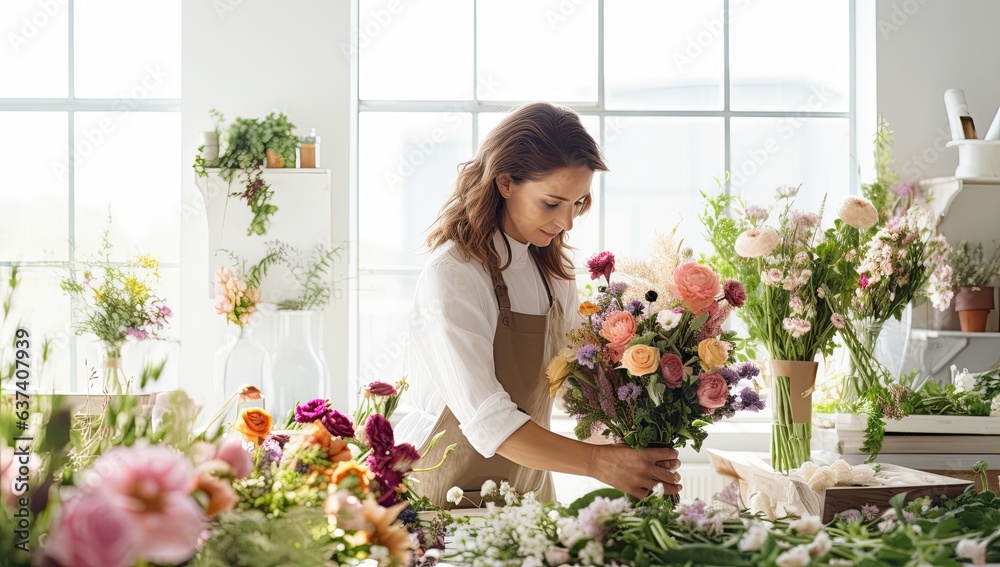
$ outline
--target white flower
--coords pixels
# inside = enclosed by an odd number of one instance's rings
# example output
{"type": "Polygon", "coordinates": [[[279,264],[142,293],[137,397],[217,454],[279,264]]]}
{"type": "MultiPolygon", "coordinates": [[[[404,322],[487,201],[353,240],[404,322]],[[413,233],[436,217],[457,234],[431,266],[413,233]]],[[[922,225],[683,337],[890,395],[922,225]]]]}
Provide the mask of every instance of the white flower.
{"type": "Polygon", "coordinates": [[[765,256],[775,249],[780,242],[780,236],[776,230],[770,227],[754,227],[739,235],[735,243],[735,251],[739,256],[747,258],[753,258],[765,256]]]}
{"type": "Polygon", "coordinates": [[[738,547],[741,552],[754,552],[759,551],[768,538],[768,530],[759,523],[755,522],[749,525],[747,530],[743,535],[738,543],[738,547]]]}
{"type": "Polygon", "coordinates": [[[776,513],[771,499],[766,493],[760,492],[756,492],[749,497],[749,506],[751,513],[755,514],[762,513],[770,520],[774,520],[776,517],[776,513]]]}
{"type": "Polygon", "coordinates": [[[501,496],[506,496],[510,491],[511,493],[511,488],[508,481],[504,480],[500,483],[499,492],[501,496]]]}
{"type": "Polygon", "coordinates": [[[805,309],[804,304],[801,298],[797,296],[793,296],[789,301],[789,307],[794,315],[798,315],[803,313],[805,309]]]}
{"type": "Polygon", "coordinates": [[[808,320],[797,318],[785,318],[782,323],[784,329],[790,333],[793,338],[798,338],[809,332],[811,328],[811,324],[808,320]]]}
{"type": "Polygon", "coordinates": [[[824,556],[832,547],[832,542],[828,534],[824,531],[816,535],[812,543],[809,544],[807,548],[809,552],[813,557],[820,558],[824,556]]]}
{"type": "Polygon", "coordinates": [[[554,546],[550,546],[545,552],[545,558],[549,565],[554,566],[560,566],[569,563],[570,559],[569,551],[566,548],[554,546]]]}
{"type": "Polygon", "coordinates": [[[852,468],[844,459],[839,459],[829,466],[831,471],[835,473],[837,484],[846,484],[850,479],[852,468]]]}
{"type": "Polygon", "coordinates": [[[844,328],[845,322],[844,318],[841,314],[837,313],[833,313],[831,316],[831,323],[839,330],[844,328]]]}
{"type": "Polygon", "coordinates": [[[799,186],[779,186],[776,190],[776,199],[790,199],[796,197],[799,191],[799,186]]]}
{"type": "Polygon", "coordinates": [[[658,498],[664,496],[664,487],[662,483],[658,483],[653,487],[651,492],[653,496],[658,498]]]}
{"type": "Polygon", "coordinates": [[[504,495],[504,499],[507,506],[515,506],[519,504],[520,500],[516,492],[511,490],[504,495]]]}
{"type": "Polygon", "coordinates": [[[464,494],[463,490],[456,485],[447,491],[446,500],[456,505],[460,504],[463,498],[464,494]]]}
{"type": "Polygon", "coordinates": [[[991,406],[990,417],[1000,417],[1000,394],[996,395],[991,402],[991,406]]]}
{"type": "Polygon", "coordinates": [[[968,369],[964,369],[954,377],[953,383],[957,392],[973,392],[977,390],[977,386],[975,376],[971,375],[968,369]]]}
{"type": "Polygon", "coordinates": [[[803,534],[808,535],[815,535],[824,527],[820,517],[808,514],[805,514],[798,519],[791,522],[790,527],[803,534]]]}
{"type": "Polygon", "coordinates": [[[811,561],[811,557],[807,547],[799,545],[779,555],[776,560],[777,567],[807,567],[811,561]]]}
{"type": "Polygon", "coordinates": [[[496,482],[490,479],[484,482],[481,488],[481,496],[486,497],[490,495],[497,490],[497,486],[496,482]]]}
{"type": "Polygon", "coordinates": [[[388,564],[389,556],[389,551],[387,547],[378,545],[373,545],[370,550],[370,558],[376,561],[378,565],[388,564]]]}
{"type": "Polygon", "coordinates": [[[573,362],[577,360],[576,351],[574,348],[564,347],[557,353],[562,357],[569,362],[573,362]]]}
{"type": "Polygon", "coordinates": [[[669,331],[675,328],[680,322],[683,315],[682,313],[676,313],[669,309],[665,309],[658,312],[656,316],[656,321],[664,330],[669,331]]]}
{"type": "Polygon", "coordinates": [[[989,540],[978,541],[970,539],[961,539],[956,546],[955,552],[957,557],[971,560],[972,564],[985,564],[985,556],[989,540]]]}
{"type": "Polygon", "coordinates": [[[783,279],[783,274],[781,270],[777,268],[771,268],[767,271],[761,273],[761,278],[764,282],[769,285],[777,285],[781,283],[783,279]]]}
{"type": "Polygon", "coordinates": [[[862,197],[854,196],[848,196],[843,200],[838,209],[838,216],[847,224],[860,230],[866,230],[875,225],[878,221],[878,212],[872,203],[868,200],[862,197]]]}
{"type": "Polygon", "coordinates": [[[868,465],[859,465],[852,467],[849,478],[845,484],[852,486],[870,486],[879,484],[879,481],[875,478],[876,474],[875,469],[868,465]]]}
{"type": "Polygon", "coordinates": [[[596,541],[591,540],[587,543],[579,553],[579,557],[584,565],[603,565],[604,561],[604,549],[602,545],[596,541]]]}
{"type": "Polygon", "coordinates": [[[811,478],[813,474],[817,471],[819,467],[815,463],[811,461],[805,461],[795,472],[803,481],[808,482],[811,478]]]}

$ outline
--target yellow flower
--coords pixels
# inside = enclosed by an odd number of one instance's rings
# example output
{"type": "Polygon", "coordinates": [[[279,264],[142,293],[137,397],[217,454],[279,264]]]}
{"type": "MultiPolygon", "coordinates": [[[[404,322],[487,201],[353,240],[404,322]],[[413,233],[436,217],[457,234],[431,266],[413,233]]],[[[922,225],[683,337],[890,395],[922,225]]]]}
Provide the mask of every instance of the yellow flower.
{"type": "Polygon", "coordinates": [[[632,375],[638,377],[654,373],[659,366],[659,352],[656,348],[646,345],[638,344],[630,347],[625,350],[621,362],[632,375]]]}
{"type": "Polygon", "coordinates": [[[706,370],[713,370],[721,368],[725,365],[728,359],[731,346],[730,344],[713,338],[708,338],[701,341],[698,345],[698,355],[701,360],[701,366],[706,370]]]}
{"type": "Polygon", "coordinates": [[[136,266],[153,271],[153,277],[159,278],[158,271],[159,264],[157,260],[147,254],[135,257],[133,262],[136,266]]]}
{"type": "Polygon", "coordinates": [[[579,308],[579,312],[584,316],[589,316],[598,313],[601,309],[600,307],[592,302],[589,301],[585,301],[580,304],[579,308]]]}
{"type": "Polygon", "coordinates": [[[560,350],[558,354],[569,362],[572,362],[576,360],[576,352],[573,348],[565,347],[560,350]]]}
{"type": "Polygon", "coordinates": [[[141,282],[134,276],[127,276],[124,282],[126,292],[131,296],[137,298],[144,298],[149,293],[150,288],[141,282]]]}
{"type": "Polygon", "coordinates": [[[550,396],[554,398],[559,388],[569,375],[570,371],[569,362],[562,355],[557,355],[549,363],[545,371],[546,376],[549,382],[550,396]]]}

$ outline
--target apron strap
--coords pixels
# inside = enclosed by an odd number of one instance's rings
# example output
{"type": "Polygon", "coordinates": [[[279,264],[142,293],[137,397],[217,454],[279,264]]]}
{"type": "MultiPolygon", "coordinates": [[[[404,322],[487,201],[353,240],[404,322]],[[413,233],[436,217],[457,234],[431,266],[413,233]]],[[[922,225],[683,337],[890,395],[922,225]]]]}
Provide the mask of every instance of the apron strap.
{"type": "MultiPolygon", "coordinates": [[[[498,267],[490,264],[487,269],[491,276],[492,281],[500,313],[500,323],[506,327],[510,325],[511,321],[511,306],[509,292],[504,279],[498,267]]],[[[554,301],[547,277],[534,254],[532,254],[529,247],[529,254],[532,258],[534,264],[543,282],[549,302],[549,310],[553,305],[554,301]]],[[[501,235],[505,242],[507,250],[508,257],[513,253],[507,239],[507,235],[501,231],[501,235]]]]}

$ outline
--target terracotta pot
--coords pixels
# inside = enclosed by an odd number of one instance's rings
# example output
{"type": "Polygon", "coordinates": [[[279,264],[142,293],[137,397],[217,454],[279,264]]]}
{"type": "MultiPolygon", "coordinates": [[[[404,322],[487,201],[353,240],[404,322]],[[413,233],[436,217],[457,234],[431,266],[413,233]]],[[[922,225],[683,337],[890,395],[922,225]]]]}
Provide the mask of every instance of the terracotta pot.
{"type": "Polygon", "coordinates": [[[266,167],[271,168],[283,168],[285,164],[283,159],[275,150],[268,148],[266,151],[266,167]]]}
{"type": "Polygon", "coordinates": [[[986,330],[987,319],[994,306],[994,287],[973,288],[963,286],[955,297],[955,310],[959,313],[962,332],[982,332],[986,330]]]}

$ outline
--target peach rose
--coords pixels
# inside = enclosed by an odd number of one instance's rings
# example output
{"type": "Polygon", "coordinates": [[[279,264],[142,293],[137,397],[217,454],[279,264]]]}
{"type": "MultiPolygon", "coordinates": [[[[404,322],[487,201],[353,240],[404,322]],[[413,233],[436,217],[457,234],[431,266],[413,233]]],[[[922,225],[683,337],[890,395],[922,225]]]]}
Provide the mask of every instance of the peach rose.
{"type": "Polygon", "coordinates": [[[270,433],[272,426],[272,416],[265,411],[259,408],[250,408],[243,411],[234,427],[238,431],[244,435],[247,441],[251,441],[258,444],[270,433]]]}
{"type": "Polygon", "coordinates": [[[696,393],[699,405],[708,413],[713,410],[723,406],[727,402],[729,395],[729,389],[726,380],[721,376],[717,374],[708,374],[702,373],[699,379],[696,393]]]}
{"type": "Polygon", "coordinates": [[[701,366],[706,370],[713,370],[721,368],[726,365],[731,347],[729,343],[712,338],[708,338],[701,341],[698,345],[698,354],[701,361],[701,366]]]}
{"type": "Polygon", "coordinates": [[[638,344],[630,347],[623,352],[622,363],[629,372],[634,376],[639,377],[654,373],[658,367],[659,359],[659,350],[650,346],[638,344]]]}
{"type": "Polygon", "coordinates": [[[635,334],[637,327],[635,319],[631,314],[625,311],[615,311],[606,317],[601,329],[600,335],[616,347],[622,347],[632,339],[635,334]]]}
{"type": "Polygon", "coordinates": [[[550,362],[545,370],[545,374],[549,382],[550,397],[554,398],[559,388],[568,376],[570,372],[569,362],[562,356],[557,354],[550,362]]]}
{"type": "Polygon", "coordinates": [[[688,309],[696,313],[705,311],[720,292],[721,288],[718,275],[709,268],[694,262],[688,262],[680,266],[675,270],[670,288],[671,294],[682,301],[688,309]]]}
{"type": "Polygon", "coordinates": [[[669,388],[679,388],[683,385],[684,373],[684,366],[680,357],[672,353],[668,353],[663,355],[660,361],[661,372],[663,380],[669,388]]]}

